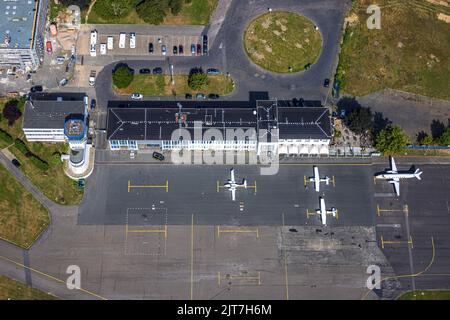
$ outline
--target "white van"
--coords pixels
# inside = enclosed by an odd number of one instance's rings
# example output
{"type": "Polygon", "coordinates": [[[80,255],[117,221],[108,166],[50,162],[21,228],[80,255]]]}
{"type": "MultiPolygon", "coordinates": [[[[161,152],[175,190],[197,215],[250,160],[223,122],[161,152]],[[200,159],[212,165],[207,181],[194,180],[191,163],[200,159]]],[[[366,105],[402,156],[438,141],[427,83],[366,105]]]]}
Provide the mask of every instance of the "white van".
{"type": "Polygon", "coordinates": [[[92,30],[91,32],[90,43],[90,55],[94,57],[96,56],[96,52],[97,36],[97,32],[96,30],[92,30]]]}
{"type": "Polygon", "coordinates": [[[136,49],[136,34],[134,33],[130,33],[130,48],[134,49],[135,47],[136,49]]]}
{"type": "Polygon", "coordinates": [[[100,46],[100,53],[101,55],[105,55],[107,50],[105,49],[107,49],[107,45],[105,43],[101,43],[100,46]]]}
{"type": "Polygon", "coordinates": [[[126,33],[122,32],[121,34],[120,32],[119,39],[119,48],[125,48],[126,37],[126,33]]]}
{"type": "Polygon", "coordinates": [[[113,38],[112,36],[108,36],[107,39],[107,49],[109,50],[113,50],[113,38]]]}

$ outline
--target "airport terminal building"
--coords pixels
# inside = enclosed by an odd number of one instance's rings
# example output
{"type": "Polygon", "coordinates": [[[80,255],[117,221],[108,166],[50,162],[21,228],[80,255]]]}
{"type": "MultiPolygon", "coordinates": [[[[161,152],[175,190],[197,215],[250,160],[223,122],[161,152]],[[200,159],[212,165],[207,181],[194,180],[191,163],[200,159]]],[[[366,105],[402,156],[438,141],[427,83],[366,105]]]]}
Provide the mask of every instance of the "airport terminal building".
{"type": "Polygon", "coordinates": [[[265,152],[275,154],[328,155],[332,134],[329,109],[321,107],[304,107],[282,106],[275,100],[256,101],[256,106],[244,108],[222,107],[184,107],[179,103],[174,107],[168,107],[161,101],[159,107],[151,107],[135,108],[131,107],[109,108],[107,118],[107,137],[110,150],[139,150],[151,148],[159,148],[163,150],[227,150],[265,152]]]}

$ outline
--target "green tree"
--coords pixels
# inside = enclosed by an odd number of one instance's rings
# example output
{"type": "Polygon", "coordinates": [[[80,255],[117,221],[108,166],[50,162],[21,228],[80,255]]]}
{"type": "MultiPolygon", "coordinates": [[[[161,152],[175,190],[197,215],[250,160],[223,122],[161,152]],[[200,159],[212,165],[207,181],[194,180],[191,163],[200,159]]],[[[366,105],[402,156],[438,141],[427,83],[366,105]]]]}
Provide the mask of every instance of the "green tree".
{"type": "Polygon", "coordinates": [[[195,90],[199,90],[204,87],[207,83],[208,79],[207,74],[205,74],[201,68],[192,68],[190,72],[188,78],[188,85],[191,89],[195,90]]]}
{"type": "Polygon", "coordinates": [[[370,108],[360,107],[350,112],[346,120],[346,126],[356,134],[362,134],[369,130],[373,129],[373,115],[370,108]]]}
{"type": "Polygon", "coordinates": [[[109,20],[112,16],[117,18],[125,16],[129,14],[133,10],[133,6],[130,0],[98,0],[95,4],[96,9],[95,11],[102,17],[109,20]]]}
{"type": "Polygon", "coordinates": [[[159,24],[163,22],[166,15],[167,5],[167,0],[163,1],[159,0],[145,0],[136,7],[136,11],[140,18],[147,23],[152,24],[159,24]]]}
{"type": "Polygon", "coordinates": [[[440,145],[445,146],[449,146],[450,144],[450,127],[447,127],[439,138],[438,141],[440,145]]]}
{"type": "Polygon", "coordinates": [[[133,80],[134,76],[133,72],[131,71],[129,67],[124,65],[117,68],[113,72],[113,73],[112,77],[114,86],[118,88],[125,88],[129,86],[133,80]]]}
{"type": "Polygon", "coordinates": [[[417,142],[420,145],[432,145],[433,143],[433,138],[429,135],[427,134],[420,137],[418,137],[417,142]]]}
{"type": "Polygon", "coordinates": [[[181,12],[181,11],[183,7],[183,0],[169,0],[169,5],[172,14],[176,15],[181,12]]]}
{"type": "Polygon", "coordinates": [[[401,127],[397,125],[388,125],[387,127],[380,131],[376,138],[376,143],[375,145],[378,150],[384,154],[391,155],[398,152],[409,143],[409,139],[401,127]]]}

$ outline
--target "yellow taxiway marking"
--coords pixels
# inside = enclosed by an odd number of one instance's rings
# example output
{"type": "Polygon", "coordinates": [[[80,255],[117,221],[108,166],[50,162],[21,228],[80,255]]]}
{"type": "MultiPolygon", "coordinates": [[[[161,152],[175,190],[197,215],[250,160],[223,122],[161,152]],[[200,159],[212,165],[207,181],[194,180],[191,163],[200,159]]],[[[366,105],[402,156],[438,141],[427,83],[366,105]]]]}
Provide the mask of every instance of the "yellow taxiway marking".
{"type": "MultiPolygon", "coordinates": [[[[4,257],[0,255],[0,259],[7,261],[16,265],[22,268],[24,268],[55,281],[62,284],[66,287],[66,281],[62,280],[38,270],[24,265],[11,259],[4,257]]],[[[81,288],[78,289],[78,290],[103,300],[107,300],[107,298],[105,298],[88,290],[81,288]]]]}
{"type": "Polygon", "coordinates": [[[413,249],[413,240],[411,236],[410,236],[408,241],[388,241],[384,240],[383,236],[380,236],[381,243],[382,249],[384,249],[386,244],[403,244],[407,243],[410,248],[413,249]]]}
{"type": "Polygon", "coordinates": [[[127,230],[127,233],[164,233],[164,236],[167,240],[167,224],[166,226],[165,224],[164,229],[141,229],[127,230]]]}
{"type": "MultiPolygon", "coordinates": [[[[431,259],[428,265],[422,271],[412,274],[407,274],[395,276],[387,277],[382,279],[375,283],[375,285],[378,285],[387,280],[405,278],[413,278],[421,276],[430,276],[434,275],[445,276],[450,276],[450,274],[425,274],[430,268],[433,264],[435,260],[435,248],[434,239],[435,238],[431,237],[432,255],[431,259]]],[[[372,290],[373,289],[368,289],[361,299],[364,300],[372,290]]]]}
{"type": "Polygon", "coordinates": [[[332,177],[333,188],[334,187],[336,186],[336,181],[335,183],[336,180],[334,174],[332,177]]]}
{"type": "Polygon", "coordinates": [[[216,231],[217,229],[217,237],[220,238],[220,234],[223,233],[254,233],[256,234],[256,238],[259,238],[259,228],[253,229],[255,230],[244,227],[231,227],[229,228],[225,227],[225,229],[221,229],[220,226],[217,226],[216,231]]]}
{"type": "Polygon", "coordinates": [[[261,285],[261,280],[260,271],[257,272],[256,275],[252,276],[234,275],[227,275],[224,277],[222,276],[220,270],[218,273],[218,286],[220,286],[222,282],[222,279],[226,280],[251,281],[256,281],[258,285],[261,285]]]}
{"type": "Polygon", "coordinates": [[[165,189],[166,192],[168,192],[169,188],[168,180],[165,181],[167,182],[163,185],[132,185],[130,180],[128,180],[128,192],[130,192],[132,188],[161,188],[165,189]]]}
{"type": "Polygon", "coordinates": [[[404,212],[407,217],[409,213],[409,208],[407,204],[403,206],[403,209],[380,209],[379,205],[377,205],[377,215],[380,216],[382,212],[404,212]]]}

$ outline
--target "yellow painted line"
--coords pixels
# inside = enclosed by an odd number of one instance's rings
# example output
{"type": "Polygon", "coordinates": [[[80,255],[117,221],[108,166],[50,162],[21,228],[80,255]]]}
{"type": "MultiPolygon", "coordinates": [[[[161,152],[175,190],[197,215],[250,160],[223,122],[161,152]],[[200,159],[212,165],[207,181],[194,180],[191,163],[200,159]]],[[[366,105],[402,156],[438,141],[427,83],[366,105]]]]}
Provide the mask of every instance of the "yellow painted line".
{"type": "Polygon", "coordinates": [[[216,189],[218,193],[219,191],[219,181],[217,181],[217,189],[216,189]]]}
{"type": "Polygon", "coordinates": [[[336,210],[336,218],[338,221],[339,217],[339,210],[336,210]]]}
{"type": "MultiPolygon", "coordinates": [[[[45,273],[36,269],[26,266],[20,263],[6,257],[0,255],[0,259],[7,261],[16,265],[23,268],[27,269],[40,275],[44,276],[57,282],[66,285],[66,281],[64,281],[53,276],[45,273]]],[[[107,298],[105,298],[97,294],[85,289],[81,288],[77,290],[79,290],[83,292],[103,300],[107,300],[107,298]]]]}
{"type": "Polygon", "coordinates": [[[256,236],[259,240],[259,228],[257,228],[256,231],[256,236]]]}
{"type": "Polygon", "coordinates": [[[380,209],[378,203],[377,206],[377,216],[380,216],[380,209]]]}
{"type": "Polygon", "coordinates": [[[128,233],[128,222],[127,220],[125,227],[125,240],[127,243],[128,233]]]}
{"type": "Polygon", "coordinates": [[[219,238],[221,233],[255,233],[257,238],[259,238],[259,228],[256,228],[255,230],[243,228],[236,229],[238,228],[230,229],[219,229],[219,225],[217,228],[217,233],[219,238]]]}
{"type": "Polygon", "coordinates": [[[130,191],[130,180],[128,180],[128,194],[130,191]]]}
{"type": "Polygon", "coordinates": [[[217,226],[217,237],[220,238],[220,226],[217,226]]]}
{"type": "MultiPolygon", "coordinates": [[[[430,268],[433,264],[435,259],[435,248],[434,239],[435,238],[431,237],[432,255],[431,259],[428,265],[421,271],[414,274],[407,274],[395,276],[387,277],[382,279],[375,284],[375,285],[379,285],[380,284],[384,281],[394,279],[406,278],[410,277],[413,278],[421,276],[429,276],[434,274],[425,274],[430,268]]],[[[365,294],[360,298],[364,300],[372,290],[368,289],[365,294]]],[[[442,274],[445,275],[450,275],[450,274],[442,274]]]]}
{"type": "Polygon", "coordinates": [[[169,188],[168,190],[169,187],[168,180],[166,180],[166,193],[169,192],[169,188]]]}
{"type": "Polygon", "coordinates": [[[257,184],[255,180],[254,185],[255,189],[255,193],[257,193],[257,184]]]}
{"type": "Polygon", "coordinates": [[[306,188],[307,183],[306,178],[306,176],[304,176],[304,187],[306,188]]]}
{"type": "Polygon", "coordinates": [[[218,275],[218,286],[220,286],[221,282],[221,275],[219,270],[218,275]]]}
{"type": "Polygon", "coordinates": [[[152,230],[146,229],[148,230],[129,230],[128,233],[166,233],[167,231],[163,229],[158,229],[152,230]]]}
{"type": "Polygon", "coordinates": [[[381,244],[383,250],[384,248],[384,241],[383,236],[380,236],[381,240],[381,244]]]}
{"type": "Polygon", "coordinates": [[[193,282],[194,278],[193,273],[193,268],[194,250],[194,216],[192,213],[191,218],[191,258],[190,269],[191,267],[190,274],[190,300],[193,300],[193,282]]]}
{"type": "Polygon", "coordinates": [[[384,240],[382,236],[381,235],[382,246],[383,250],[385,244],[405,244],[405,243],[409,245],[407,246],[413,248],[413,240],[411,236],[410,235],[410,239],[407,241],[388,241],[384,240]]]}
{"type": "Polygon", "coordinates": [[[332,179],[333,185],[334,188],[336,185],[335,181],[335,177],[333,174],[333,181],[332,179]]]}

